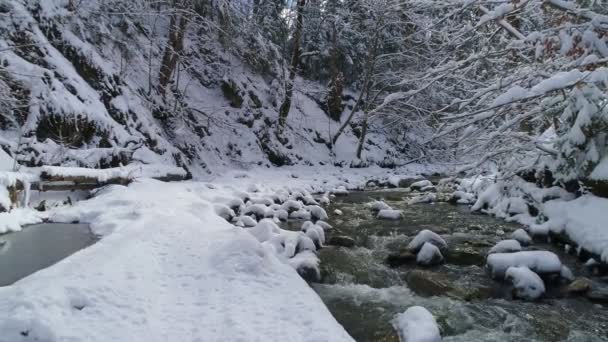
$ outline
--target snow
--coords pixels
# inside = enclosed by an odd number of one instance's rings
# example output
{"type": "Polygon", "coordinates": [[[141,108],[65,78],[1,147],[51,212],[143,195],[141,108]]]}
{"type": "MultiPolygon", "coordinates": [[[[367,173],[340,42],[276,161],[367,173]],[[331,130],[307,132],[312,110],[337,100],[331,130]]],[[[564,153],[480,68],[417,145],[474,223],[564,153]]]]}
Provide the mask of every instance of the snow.
{"type": "Polygon", "coordinates": [[[0,234],[19,231],[22,229],[22,226],[40,223],[46,218],[46,214],[38,212],[34,210],[26,208],[13,208],[10,212],[6,212],[0,213],[0,234]]]}
{"type": "Polygon", "coordinates": [[[430,243],[440,248],[446,248],[447,244],[444,239],[437,234],[429,230],[421,230],[415,237],[412,241],[408,244],[407,249],[417,252],[422,248],[425,243],[430,243]]]}
{"type": "Polygon", "coordinates": [[[439,263],[443,261],[443,256],[438,248],[434,245],[426,241],[418,253],[416,259],[417,263],[421,265],[434,265],[439,263]]]}
{"type": "Polygon", "coordinates": [[[608,181],[608,156],[605,156],[595,167],[591,173],[589,177],[589,178],[593,180],[608,181]]]}
{"type": "Polygon", "coordinates": [[[389,205],[382,201],[374,201],[372,202],[367,204],[371,209],[373,211],[389,210],[392,209],[389,205]]]}
{"type": "Polygon", "coordinates": [[[216,182],[214,190],[201,183],[165,183],[148,179],[135,180],[129,187],[114,185],[101,189],[95,198],[80,202],[73,206],[53,209],[48,216],[55,222],[89,221],[92,231],[103,236],[99,242],[10,286],[0,288],[0,341],[37,340],[49,341],[165,341],[169,339],[179,341],[270,340],[317,341],[323,340],[344,341],[352,340],[332,316],[317,295],[294,270],[312,267],[319,264],[312,245],[295,253],[276,250],[283,247],[297,249],[293,242],[296,238],[306,242],[304,233],[278,230],[272,221],[264,220],[253,228],[236,228],[216,214],[213,199],[219,197],[231,198],[234,186],[216,182]]]}
{"type": "Polygon", "coordinates": [[[103,169],[95,169],[71,167],[43,166],[39,171],[50,176],[69,177],[83,177],[96,179],[99,182],[105,182],[113,178],[133,179],[142,177],[157,178],[165,177],[169,175],[173,175],[185,177],[187,172],[182,168],[172,166],[156,164],[151,165],[143,164],[130,164],[123,167],[103,169]]]}
{"type": "Polygon", "coordinates": [[[413,190],[420,190],[424,188],[432,187],[434,185],[428,180],[420,180],[422,181],[418,181],[411,184],[410,187],[413,190]]]}
{"type": "Polygon", "coordinates": [[[525,266],[520,267],[509,267],[506,272],[505,279],[510,280],[515,288],[515,297],[528,300],[535,300],[541,297],[545,291],[545,287],[541,278],[535,273],[525,266]]]}
{"type": "Polygon", "coordinates": [[[508,253],[500,253],[490,254],[487,258],[487,266],[491,273],[493,278],[502,278],[509,267],[524,266],[535,272],[540,274],[553,273],[560,273],[562,265],[557,255],[548,251],[520,251],[522,252],[508,253]]]}
{"type": "Polygon", "coordinates": [[[12,171],[14,166],[14,159],[10,156],[3,150],[0,147],[0,171],[12,171]]]}
{"type": "Polygon", "coordinates": [[[408,201],[408,205],[410,205],[422,203],[431,203],[436,201],[437,199],[437,195],[433,193],[426,193],[426,194],[419,196],[414,197],[412,198],[408,201]]]}
{"type": "Polygon", "coordinates": [[[338,216],[342,216],[343,215],[343,211],[339,209],[335,209],[333,213],[338,216]]]}
{"type": "Polygon", "coordinates": [[[398,332],[401,341],[412,342],[440,342],[441,338],[440,331],[435,319],[429,311],[423,307],[419,306],[412,306],[402,313],[397,315],[393,321],[393,325],[398,332]]]}
{"type": "Polygon", "coordinates": [[[598,197],[591,195],[585,195],[570,201],[555,200],[549,201],[544,204],[544,213],[549,219],[544,225],[531,227],[537,230],[541,228],[557,233],[564,233],[579,246],[599,256],[604,263],[608,262],[608,231],[606,228],[606,213],[608,213],[608,199],[598,197]]]}
{"type": "Polygon", "coordinates": [[[527,246],[527,245],[531,244],[532,240],[532,239],[525,230],[520,228],[515,231],[511,234],[511,238],[518,241],[521,245],[527,246]]]}
{"type": "Polygon", "coordinates": [[[507,91],[500,95],[493,101],[491,105],[492,107],[496,106],[500,106],[514,102],[519,100],[524,99],[529,95],[529,91],[526,89],[519,86],[513,86],[507,90],[507,91]]]}
{"type": "Polygon", "coordinates": [[[386,209],[385,209],[378,211],[377,218],[381,219],[394,220],[398,220],[402,218],[404,213],[400,210],[386,209]]]}
{"type": "Polygon", "coordinates": [[[522,248],[519,242],[519,241],[512,239],[508,240],[504,240],[500,241],[488,251],[488,254],[499,253],[509,253],[518,252],[522,250],[522,248]]]}

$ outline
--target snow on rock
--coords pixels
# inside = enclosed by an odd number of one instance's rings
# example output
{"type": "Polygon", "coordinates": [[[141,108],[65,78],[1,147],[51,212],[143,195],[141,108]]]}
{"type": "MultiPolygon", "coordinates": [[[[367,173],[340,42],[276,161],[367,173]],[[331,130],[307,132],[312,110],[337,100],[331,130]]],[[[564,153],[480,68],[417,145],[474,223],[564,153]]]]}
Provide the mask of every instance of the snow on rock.
{"type": "Polygon", "coordinates": [[[301,220],[310,220],[312,217],[311,212],[307,211],[306,209],[302,208],[289,214],[289,218],[301,220]]]}
{"type": "Polygon", "coordinates": [[[419,196],[414,197],[412,198],[408,201],[408,205],[410,205],[422,203],[431,203],[437,201],[437,195],[433,193],[426,193],[426,194],[419,196]]]}
{"type": "Polygon", "coordinates": [[[228,221],[231,221],[234,216],[235,216],[235,212],[229,207],[227,205],[221,204],[215,204],[214,207],[215,213],[219,216],[228,221]]]}
{"type": "Polygon", "coordinates": [[[274,217],[275,217],[281,221],[287,221],[289,216],[289,214],[286,210],[282,209],[277,209],[279,210],[274,211],[274,217]]]}
{"type": "Polygon", "coordinates": [[[329,192],[328,194],[327,192],[320,196],[318,200],[320,205],[322,205],[326,206],[330,204],[329,192]]]}
{"type": "Polygon", "coordinates": [[[374,201],[367,204],[366,205],[370,207],[372,211],[378,212],[382,210],[390,210],[392,209],[389,205],[382,201],[374,201]]]}
{"type": "Polygon", "coordinates": [[[430,189],[430,187],[433,187],[433,184],[428,180],[420,180],[422,181],[418,181],[411,184],[410,187],[411,190],[416,190],[420,191],[425,188],[430,189]]]}
{"type": "Polygon", "coordinates": [[[442,262],[444,258],[440,251],[438,247],[426,241],[418,253],[416,258],[416,262],[421,265],[427,266],[431,266],[436,265],[442,262]]]}
{"type": "Polygon", "coordinates": [[[296,211],[300,210],[303,206],[301,202],[295,200],[291,200],[291,199],[286,201],[281,205],[282,209],[283,209],[290,213],[294,211],[296,211]]]}
{"type": "Polygon", "coordinates": [[[548,251],[519,251],[521,252],[509,253],[500,253],[490,254],[487,258],[487,266],[493,278],[503,278],[506,272],[509,267],[524,266],[539,274],[559,274],[561,270],[562,264],[557,255],[548,251]]]}
{"type": "Polygon", "coordinates": [[[377,218],[381,219],[394,220],[398,220],[402,218],[403,217],[403,213],[401,210],[385,209],[384,210],[380,210],[377,215],[377,218]]]}
{"type": "Polygon", "coordinates": [[[253,227],[257,225],[257,221],[250,216],[244,215],[239,217],[238,217],[236,221],[236,225],[246,227],[253,227]]]}
{"type": "Polygon", "coordinates": [[[331,193],[337,196],[345,196],[349,194],[349,191],[343,186],[339,186],[331,191],[331,193]]]}
{"type": "Polygon", "coordinates": [[[309,282],[321,282],[321,274],[319,266],[319,260],[316,254],[311,251],[303,251],[287,261],[289,265],[293,267],[303,279],[309,282]]]}
{"type": "Polygon", "coordinates": [[[594,254],[598,255],[603,263],[608,263],[608,229],[606,229],[606,216],[608,212],[608,199],[598,197],[590,195],[585,195],[571,201],[553,200],[545,203],[543,213],[550,219],[542,225],[531,227],[538,230],[541,229],[548,230],[555,233],[564,233],[579,246],[594,254]]]}
{"type": "Polygon", "coordinates": [[[310,205],[306,207],[306,210],[309,211],[313,220],[327,220],[328,216],[325,210],[321,207],[317,205],[310,205]]]}
{"type": "Polygon", "coordinates": [[[321,227],[325,230],[330,230],[334,228],[331,225],[324,221],[320,220],[321,221],[317,221],[315,224],[321,227]]]}
{"type": "Polygon", "coordinates": [[[595,180],[605,181],[608,180],[608,156],[606,156],[602,158],[602,159],[595,167],[591,173],[589,177],[590,179],[595,180]]]}
{"type": "Polygon", "coordinates": [[[429,230],[426,229],[419,232],[412,241],[408,244],[407,249],[412,251],[417,252],[422,248],[425,243],[430,243],[441,249],[447,248],[447,244],[444,239],[437,234],[429,230]]]}
{"type": "Polygon", "coordinates": [[[322,246],[325,242],[325,234],[324,230],[321,226],[317,225],[310,221],[305,221],[301,228],[301,229],[307,236],[313,240],[318,247],[322,246]]]}
{"type": "Polygon", "coordinates": [[[40,167],[40,173],[50,177],[73,178],[79,177],[95,179],[99,182],[104,182],[118,178],[126,179],[145,178],[163,178],[171,176],[187,177],[187,172],[182,168],[173,166],[158,164],[140,164],[134,163],[121,167],[102,169],[97,169],[73,167],[47,166],[40,167]]]}
{"type": "Polygon", "coordinates": [[[258,220],[267,217],[267,213],[270,210],[266,205],[262,204],[251,204],[247,206],[243,212],[244,215],[254,215],[256,216],[258,220]]]}
{"type": "Polygon", "coordinates": [[[511,234],[511,238],[518,241],[521,245],[526,246],[532,243],[532,239],[525,230],[520,228],[511,234]]]}
{"type": "Polygon", "coordinates": [[[343,215],[343,211],[339,209],[335,209],[334,212],[334,214],[338,216],[342,216],[343,215]]]}
{"type": "Polygon", "coordinates": [[[440,342],[441,338],[440,331],[435,319],[429,311],[423,307],[419,306],[412,306],[402,313],[397,315],[395,319],[391,322],[399,335],[400,341],[411,342],[440,342]]]}
{"type": "Polygon", "coordinates": [[[463,191],[458,190],[453,192],[451,201],[455,202],[459,204],[471,204],[475,202],[476,198],[474,194],[463,191]]]}
{"type": "Polygon", "coordinates": [[[508,240],[504,240],[500,241],[488,251],[488,254],[499,253],[509,253],[518,252],[522,250],[522,248],[519,241],[518,241],[514,239],[510,239],[508,240]]]}
{"type": "Polygon", "coordinates": [[[507,269],[505,275],[505,279],[509,281],[513,284],[515,297],[527,300],[535,300],[541,297],[545,292],[545,288],[543,280],[534,272],[527,267],[523,266],[512,266],[507,269]]]}

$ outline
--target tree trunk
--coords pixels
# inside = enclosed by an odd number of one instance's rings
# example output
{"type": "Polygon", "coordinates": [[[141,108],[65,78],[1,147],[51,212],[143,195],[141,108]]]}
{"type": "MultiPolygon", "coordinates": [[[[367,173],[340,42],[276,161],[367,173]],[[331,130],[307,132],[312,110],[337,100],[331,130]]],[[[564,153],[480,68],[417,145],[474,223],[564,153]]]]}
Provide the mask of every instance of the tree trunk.
{"type": "Polygon", "coordinates": [[[306,0],[298,0],[297,7],[297,13],[295,30],[294,35],[294,42],[292,58],[289,73],[288,79],[285,86],[285,98],[279,110],[279,122],[278,133],[282,134],[291,105],[295,78],[300,59],[300,49],[301,37],[303,26],[303,13],[306,0]]]}
{"type": "Polygon", "coordinates": [[[159,93],[164,97],[166,92],[166,88],[176,67],[179,57],[183,50],[183,40],[187,24],[187,20],[184,15],[171,14],[169,31],[167,44],[165,48],[161,64],[159,76],[159,93]]]}
{"type": "Polygon", "coordinates": [[[330,49],[330,56],[329,60],[330,72],[330,80],[327,98],[327,108],[330,116],[334,121],[340,122],[341,116],[343,110],[342,101],[342,97],[344,80],[338,64],[339,52],[337,45],[337,37],[336,28],[334,27],[332,31],[332,45],[330,49]]]}
{"type": "Polygon", "coordinates": [[[332,149],[335,144],[340,136],[348,125],[354,116],[359,107],[364,96],[368,93],[375,67],[376,52],[378,47],[379,39],[379,33],[377,33],[374,38],[374,42],[370,48],[369,54],[369,58],[366,62],[366,72],[363,86],[360,94],[351,112],[346,120],[338,130],[334,136],[332,140],[332,149]]]}
{"type": "Polygon", "coordinates": [[[362,150],[365,140],[367,132],[368,126],[368,111],[366,110],[365,112],[362,129],[361,136],[359,140],[359,142],[356,153],[356,158],[361,159],[362,150]]]}

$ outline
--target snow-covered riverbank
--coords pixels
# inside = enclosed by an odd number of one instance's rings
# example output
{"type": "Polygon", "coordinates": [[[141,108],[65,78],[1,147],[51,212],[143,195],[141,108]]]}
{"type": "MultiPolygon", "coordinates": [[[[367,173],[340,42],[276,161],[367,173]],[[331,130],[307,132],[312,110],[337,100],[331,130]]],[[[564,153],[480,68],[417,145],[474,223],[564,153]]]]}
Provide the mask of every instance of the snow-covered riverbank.
{"type": "MultiPolygon", "coordinates": [[[[55,265],[0,290],[0,341],[202,341],[248,340],[333,341],[351,340],[312,289],[270,245],[261,243],[244,229],[236,227],[219,216],[224,208],[246,197],[260,199],[275,195],[278,190],[317,193],[362,187],[370,180],[389,179],[385,169],[373,168],[361,170],[321,170],[303,169],[259,170],[255,172],[234,172],[223,175],[208,183],[196,182],[166,183],[149,179],[139,179],[128,186],[112,185],[100,190],[93,199],[82,201],[72,206],[54,208],[43,216],[57,222],[88,222],[93,232],[104,237],[98,243],[69,257],[55,265]]],[[[424,170],[410,169],[411,174],[424,170]]],[[[12,212],[4,215],[22,215],[12,212]]]]}

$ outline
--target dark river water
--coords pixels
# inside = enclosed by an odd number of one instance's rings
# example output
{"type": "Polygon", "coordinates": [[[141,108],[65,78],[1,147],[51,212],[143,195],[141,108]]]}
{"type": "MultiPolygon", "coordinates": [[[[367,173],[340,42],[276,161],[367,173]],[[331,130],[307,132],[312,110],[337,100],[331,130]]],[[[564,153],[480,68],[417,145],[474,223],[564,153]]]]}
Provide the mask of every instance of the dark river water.
{"type": "Polygon", "coordinates": [[[92,244],[98,240],[90,231],[87,224],[70,224],[44,223],[25,227],[22,231],[8,234],[0,235],[0,286],[9,285],[39,270],[50,266],[79,250],[92,244]]]}
{"type": "MultiPolygon", "coordinates": [[[[573,298],[555,295],[560,290],[549,287],[547,297],[537,302],[527,302],[510,298],[509,291],[504,290],[505,284],[491,280],[484,268],[484,257],[488,249],[498,241],[505,239],[515,230],[522,227],[489,216],[471,214],[466,206],[457,206],[443,203],[407,205],[407,193],[387,190],[376,192],[356,192],[344,197],[336,197],[328,210],[335,234],[350,236],[356,240],[356,247],[350,248],[327,246],[320,251],[323,282],[313,286],[335,317],[357,341],[399,341],[390,321],[413,304],[424,306],[435,315],[445,341],[608,341],[608,308],[579,297],[573,298]],[[421,229],[429,229],[442,235],[451,249],[462,249],[470,253],[456,260],[449,260],[441,266],[423,269],[413,265],[391,268],[384,262],[387,256],[405,247],[410,239],[421,229]],[[397,221],[378,220],[365,204],[376,198],[383,198],[392,208],[404,210],[404,219],[397,221]],[[443,282],[448,291],[436,291],[422,283],[415,286],[414,281],[409,285],[408,272],[420,270],[443,282]],[[332,212],[338,208],[345,214],[338,216],[332,212]]],[[[527,249],[546,249],[556,252],[564,264],[568,265],[576,276],[583,272],[582,263],[553,245],[535,243],[527,249]]]]}

